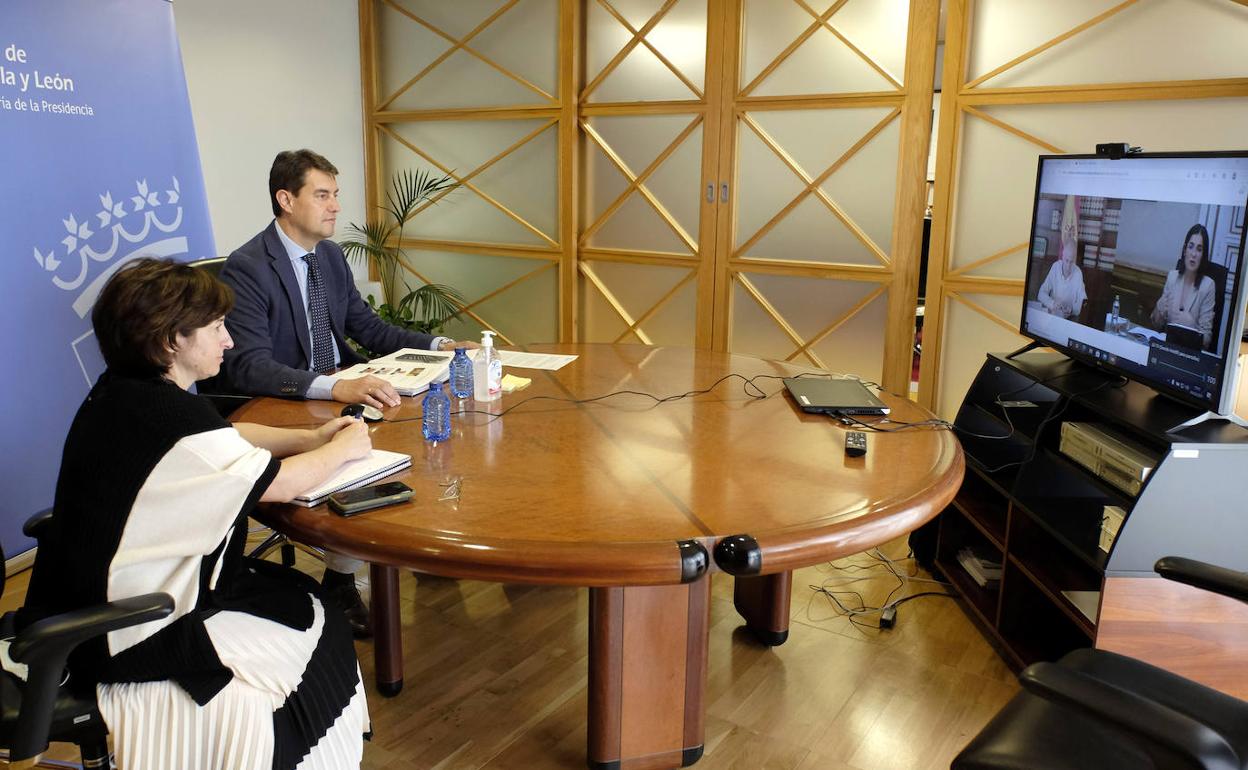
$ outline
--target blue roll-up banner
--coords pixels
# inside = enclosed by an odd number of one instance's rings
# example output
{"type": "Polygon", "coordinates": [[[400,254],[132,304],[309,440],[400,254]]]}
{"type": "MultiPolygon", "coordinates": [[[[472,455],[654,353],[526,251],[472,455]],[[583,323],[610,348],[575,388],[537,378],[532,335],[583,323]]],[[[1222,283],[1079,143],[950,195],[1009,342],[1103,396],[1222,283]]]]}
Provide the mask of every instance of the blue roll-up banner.
{"type": "Polygon", "coordinates": [[[0,7],[0,178],[5,200],[0,209],[0,291],[0,325],[4,362],[0,441],[0,544],[10,557],[35,545],[20,532],[25,518],[52,503],[63,443],[73,415],[104,367],[90,325],[90,309],[103,284],[126,260],[147,255],[189,260],[215,255],[201,169],[171,5],[168,0],[5,0],[0,7]]]}

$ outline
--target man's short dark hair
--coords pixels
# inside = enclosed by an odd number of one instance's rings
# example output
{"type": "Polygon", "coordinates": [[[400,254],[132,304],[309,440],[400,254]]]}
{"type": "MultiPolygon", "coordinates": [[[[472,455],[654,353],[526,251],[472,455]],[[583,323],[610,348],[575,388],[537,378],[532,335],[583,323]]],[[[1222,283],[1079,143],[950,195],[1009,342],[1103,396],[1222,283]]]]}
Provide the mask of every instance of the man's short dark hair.
{"type": "Polygon", "coordinates": [[[158,377],[166,373],[173,361],[172,349],[179,333],[186,336],[224,316],[233,305],[233,291],[207,271],[171,260],[140,258],[125,265],[109,280],[99,295],[92,312],[92,323],[103,358],[110,371],[125,376],[144,378],[158,377]]]}
{"type": "Polygon", "coordinates": [[[307,172],[311,169],[318,170],[336,177],[339,173],[337,168],[323,156],[309,149],[301,149],[292,151],[281,151],[275,158],[271,167],[269,179],[269,190],[274,218],[282,216],[282,209],[276,197],[278,190],[286,190],[296,196],[303,185],[307,172]]]}

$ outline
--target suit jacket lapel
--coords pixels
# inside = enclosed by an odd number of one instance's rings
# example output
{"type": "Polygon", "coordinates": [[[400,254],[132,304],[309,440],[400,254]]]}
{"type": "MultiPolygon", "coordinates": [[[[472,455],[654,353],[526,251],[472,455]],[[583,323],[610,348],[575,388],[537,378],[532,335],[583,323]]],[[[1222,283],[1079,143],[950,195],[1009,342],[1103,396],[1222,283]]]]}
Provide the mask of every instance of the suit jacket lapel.
{"type": "Polygon", "coordinates": [[[304,353],[305,359],[310,365],[312,358],[312,352],[308,321],[300,288],[288,255],[275,230],[278,225],[274,221],[265,232],[264,243],[273,268],[280,280],[291,306],[291,316],[294,326],[294,332],[304,353]]]}

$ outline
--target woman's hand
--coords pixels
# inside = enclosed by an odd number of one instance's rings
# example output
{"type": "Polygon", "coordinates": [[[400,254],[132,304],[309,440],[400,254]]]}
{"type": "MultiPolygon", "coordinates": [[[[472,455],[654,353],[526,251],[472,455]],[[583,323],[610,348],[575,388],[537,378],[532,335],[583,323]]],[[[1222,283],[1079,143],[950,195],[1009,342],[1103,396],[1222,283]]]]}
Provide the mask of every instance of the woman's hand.
{"type": "Polygon", "coordinates": [[[1194,328],[1197,328],[1198,324],[1196,317],[1194,313],[1186,310],[1180,310],[1174,312],[1169,322],[1194,328]]]}
{"type": "Polygon", "coordinates": [[[371,438],[363,421],[352,418],[339,418],[330,421],[316,430],[303,432],[325,440],[321,445],[313,449],[295,454],[283,460],[276,477],[261,497],[261,502],[288,502],[301,492],[311,489],[324,482],[346,462],[366,457],[371,449],[371,438]]]}
{"type": "MultiPolygon", "coordinates": [[[[343,426],[333,434],[329,444],[343,453],[342,457],[343,461],[357,460],[367,456],[372,449],[371,438],[364,422],[353,418],[340,418],[340,420],[346,420],[347,424],[343,426]]],[[[337,419],[326,425],[338,422],[337,419]]]]}
{"type": "Polygon", "coordinates": [[[338,417],[328,421],[314,431],[315,436],[315,440],[313,444],[309,449],[318,447],[328,442],[338,433],[343,429],[354,423],[363,421],[353,417],[338,417]]]}

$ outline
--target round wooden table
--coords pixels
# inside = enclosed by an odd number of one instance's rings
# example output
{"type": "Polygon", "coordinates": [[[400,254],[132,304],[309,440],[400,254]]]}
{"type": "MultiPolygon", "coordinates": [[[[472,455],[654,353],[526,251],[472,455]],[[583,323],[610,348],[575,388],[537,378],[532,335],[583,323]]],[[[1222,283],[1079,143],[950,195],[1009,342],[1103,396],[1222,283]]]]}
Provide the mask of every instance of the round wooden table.
{"type": "MultiPolygon", "coordinates": [[[[914,529],[937,514],[952,498],[964,475],[962,450],[950,431],[925,428],[870,435],[867,455],[852,459],[844,454],[845,426],[832,417],[803,414],[788,397],[779,378],[810,370],[799,366],[701,350],[634,345],[530,345],[530,352],[575,353],[579,358],[558,371],[515,369],[513,373],[533,379],[530,387],[489,404],[455,403],[453,409],[482,411],[455,415],[452,439],[435,446],[421,438],[419,398],[405,399],[372,428],[373,446],[411,454],[414,466],[394,476],[415,490],[412,502],[344,519],[324,507],[262,506],[256,517],[293,538],[371,562],[377,682],[383,694],[396,694],[402,686],[397,580],[399,567],[452,577],[590,587],[589,760],[591,767],[673,767],[691,764],[702,754],[710,578],[715,571],[733,574],[736,607],[761,642],[780,645],[787,636],[791,570],[866,550],[914,529]],[[707,393],[658,404],[643,395],[623,394],[592,402],[572,403],[624,390],[667,397],[709,387],[727,374],[750,378],[768,397],[751,398],[741,377],[729,377],[707,393]],[[455,478],[461,479],[458,499],[440,499],[455,478]]],[[[308,425],[338,415],[338,403],[263,398],[246,404],[233,419],[275,425],[308,425]]],[[[881,393],[895,421],[918,422],[932,415],[905,399],[881,393]]]]}

